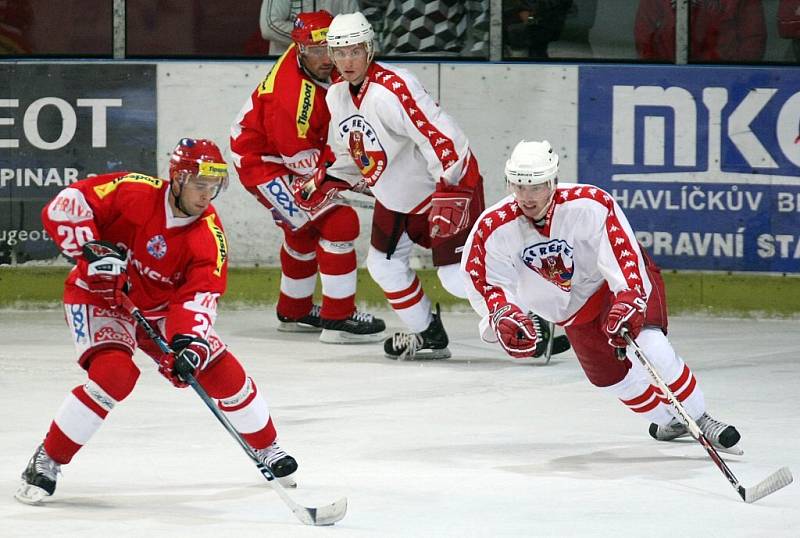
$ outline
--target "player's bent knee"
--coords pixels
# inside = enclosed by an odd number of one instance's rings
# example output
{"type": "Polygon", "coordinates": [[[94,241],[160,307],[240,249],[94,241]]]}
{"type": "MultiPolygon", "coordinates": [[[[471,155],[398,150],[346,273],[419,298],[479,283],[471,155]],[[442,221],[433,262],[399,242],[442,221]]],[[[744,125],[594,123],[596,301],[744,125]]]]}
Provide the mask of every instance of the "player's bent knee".
{"type": "Polygon", "coordinates": [[[128,352],[118,348],[99,350],[93,354],[88,371],[89,378],[111,397],[118,402],[127,397],[132,391],[140,375],[140,371],[133,361],[132,355],[128,352]]]}
{"type": "Polygon", "coordinates": [[[322,238],[332,242],[342,242],[353,241],[358,237],[360,230],[358,215],[352,207],[342,206],[336,208],[326,219],[320,230],[322,238]]]}
{"type": "Polygon", "coordinates": [[[400,283],[413,280],[413,272],[404,261],[396,259],[386,259],[386,254],[370,247],[367,257],[367,268],[370,275],[376,283],[384,289],[396,287],[400,283]]]}

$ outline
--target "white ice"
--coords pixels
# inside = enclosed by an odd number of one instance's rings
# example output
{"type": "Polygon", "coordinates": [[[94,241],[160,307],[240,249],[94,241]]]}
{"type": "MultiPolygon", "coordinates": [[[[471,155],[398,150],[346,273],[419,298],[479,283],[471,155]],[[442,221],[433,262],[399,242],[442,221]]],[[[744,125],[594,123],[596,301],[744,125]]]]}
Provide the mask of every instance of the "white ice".
{"type": "MultiPolygon", "coordinates": [[[[502,357],[500,351],[478,341],[473,314],[446,312],[443,318],[451,338],[452,359],[433,363],[396,362],[383,358],[379,345],[339,346],[316,343],[314,336],[278,334],[273,310],[221,312],[217,328],[267,396],[283,447],[298,459],[300,487],[289,494],[302,505],[324,504],[344,495],[350,500],[347,517],[332,528],[301,526],[191,389],[177,390],[160,377],[146,356],[136,355],[142,374],[134,393],[111,413],[101,430],[63,471],[55,495],[41,506],[22,505],[12,498],[22,471],[67,392],[84,381],[60,312],[0,311],[0,536],[159,537],[457,537],[542,536],[729,537],[800,536],[800,485],[795,483],[753,504],[745,504],[696,441],[658,443],[647,435],[647,423],[585,379],[571,351],[557,357],[547,366],[518,365],[502,357]]],[[[711,414],[740,428],[745,456],[725,458],[744,486],[755,484],[783,465],[800,474],[800,321],[758,321],[678,317],[671,320],[671,340],[699,378],[711,414]]],[[[398,318],[384,311],[391,328],[399,328],[398,318]]]]}

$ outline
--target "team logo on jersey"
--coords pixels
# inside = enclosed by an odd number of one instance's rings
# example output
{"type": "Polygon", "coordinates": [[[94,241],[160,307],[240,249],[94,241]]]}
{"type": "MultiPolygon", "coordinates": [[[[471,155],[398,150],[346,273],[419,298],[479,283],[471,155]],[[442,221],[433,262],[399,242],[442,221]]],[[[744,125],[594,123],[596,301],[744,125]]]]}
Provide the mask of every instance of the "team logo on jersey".
{"type": "Polygon", "coordinates": [[[369,123],[360,115],[353,115],[339,123],[338,133],[342,140],[347,144],[351,157],[360,171],[362,176],[368,185],[372,186],[376,183],[386,167],[387,160],[386,153],[379,140],[375,131],[369,123]]]}
{"type": "Polygon", "coordinates": [[[568,293],[571,289],[571,282],[574,272],[573,249],[565,240],[553,240],[526,247],[522,252],[521,257],[526,266],[535,271],[545,279],[568,293]]]}
{"type": "Polygon", "coordinates": [[[155,258],[159,259],[163,258],[166,254],[167,250],[167,245],[165,240],[163,236],[159,234],[154,236],[148,240],[146,247],[147,252],[155,258]]]}

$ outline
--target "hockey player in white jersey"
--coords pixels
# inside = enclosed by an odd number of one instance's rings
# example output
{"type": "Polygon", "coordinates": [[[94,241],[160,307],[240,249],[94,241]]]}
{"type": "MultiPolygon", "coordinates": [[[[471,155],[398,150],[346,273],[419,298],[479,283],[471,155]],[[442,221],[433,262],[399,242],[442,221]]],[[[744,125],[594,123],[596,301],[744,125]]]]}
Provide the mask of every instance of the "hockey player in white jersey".
{"type": "Polygon", "coordinates": [[[447,291],[457,296],[466,297],[458,265],[466,235],[475,218],[484,209],[482,179],[465,135],[449,115],[443,112],[412,74],[404,70],[373,62],[373,30],[361,12],[337,15],[331,24],[327,37],[330,54],[343,80],[330,86],[326,99],[331,115],[328,141],[336,160],[305,188],[310,193],[335,187],[334,178],[346,181],[352,185],[365,181],[376,199],[367,264],[371,276],[381,287],[390,304],[410,331],[395,334],[384,342],[385,356],[395,359],[449,358],[448,339],[438,312],[432,312],[432,306],[408,260],[414,244],[431,249],[440,280],[447,291]]]}
{"type": "Polygon", "coordinates": [[[704,397],[697,379],[667,339],[667,304],[660,270],[635,240],[634,233],[620,207],[608,193],[590,184],[558,184],[558,156],[547,141],[522,141],[515,147],[505,166],[505,178],[511,194],[484,211],[470,232],[461,263],[471,304],[482,318],[478,327],[484,341],[498,342],[512,358],[528,356],[540,337],[525,312],[530,310],[563,326],[588,380],[617,397],[629,409],[651,422],[649,434],[657,440],[668,441],[689,433],[683,423],[674,416],[666,398],[639,362],[617,357],[617,349],[627,347],[621,332],[624,327],[658,370],[662,378],[717,449],[739,455],[739,433],[735,427],[713,419],[706,413],[704,397]]]}

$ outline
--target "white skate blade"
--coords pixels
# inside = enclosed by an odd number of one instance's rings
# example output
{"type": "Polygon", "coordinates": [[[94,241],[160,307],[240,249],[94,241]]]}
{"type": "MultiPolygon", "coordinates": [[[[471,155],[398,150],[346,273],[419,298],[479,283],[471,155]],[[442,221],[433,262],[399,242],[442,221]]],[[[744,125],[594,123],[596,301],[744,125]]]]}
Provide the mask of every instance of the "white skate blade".
{"type": "Polygon", "coordinates": [[[15,494],[15,498],[22,503],[32,505],[40,504],[43,498],[50,495],[45,490],[37,486],[29,484],[23,481],[16,491],[15,494]]]}
{"type": "MultiPolygon", "coordinates": [[[[740,447],[738,443],[729,448],[726,448],[720,445],[712,443],[711,444],[717,452],[729,454],[739,456],[743,455],[743,451],[740,447]]],[[[691,442],[693,439],[690,437],[688,431],[672,439],[668,440],[657,440],[660,442],[669,442],[674,441],[678,439],[685,438],[691,442]]]]}
{"type": "Polygon", "coordinates": [[[275,477],[279,484],[285,488],[293,489],[297,487],[296,477],[297,473],[296,472],[287,476],[281,477],[275,477]]]}
{"type": "Polygon", "coordinates": [[[744,454],[743,450],[740,448],[738,443],[729,448],[724,447],[715,445],[712,442],[712,446],[719,452],[725,453],[733,455],[740,456],[744,454]]]}
{"type": "Polygon", "coordinates": [[[278,325],[277,330],[281,332],[298,333],[319,333],[322,329],[314,326],[302,323],[292,322],[284,322],[280,321],[278,325]]]}
{"type": "Polygon", "coordinates": [[[417,350],[413,356],[394,356],[387,353],[384,354],[386,358],[404,361],[417,361],[440,360],[447,359],[452,356],[448,348],[441,349],[425,349],[417,350]]]}
{"type": "Polygon", "coordinates": [[[381,342],[387,338],[385,331],[369,334],[355,334],[339,330],[323,329],[319,338],[320,342],[331,344],[359,344],[381,342]]]}

